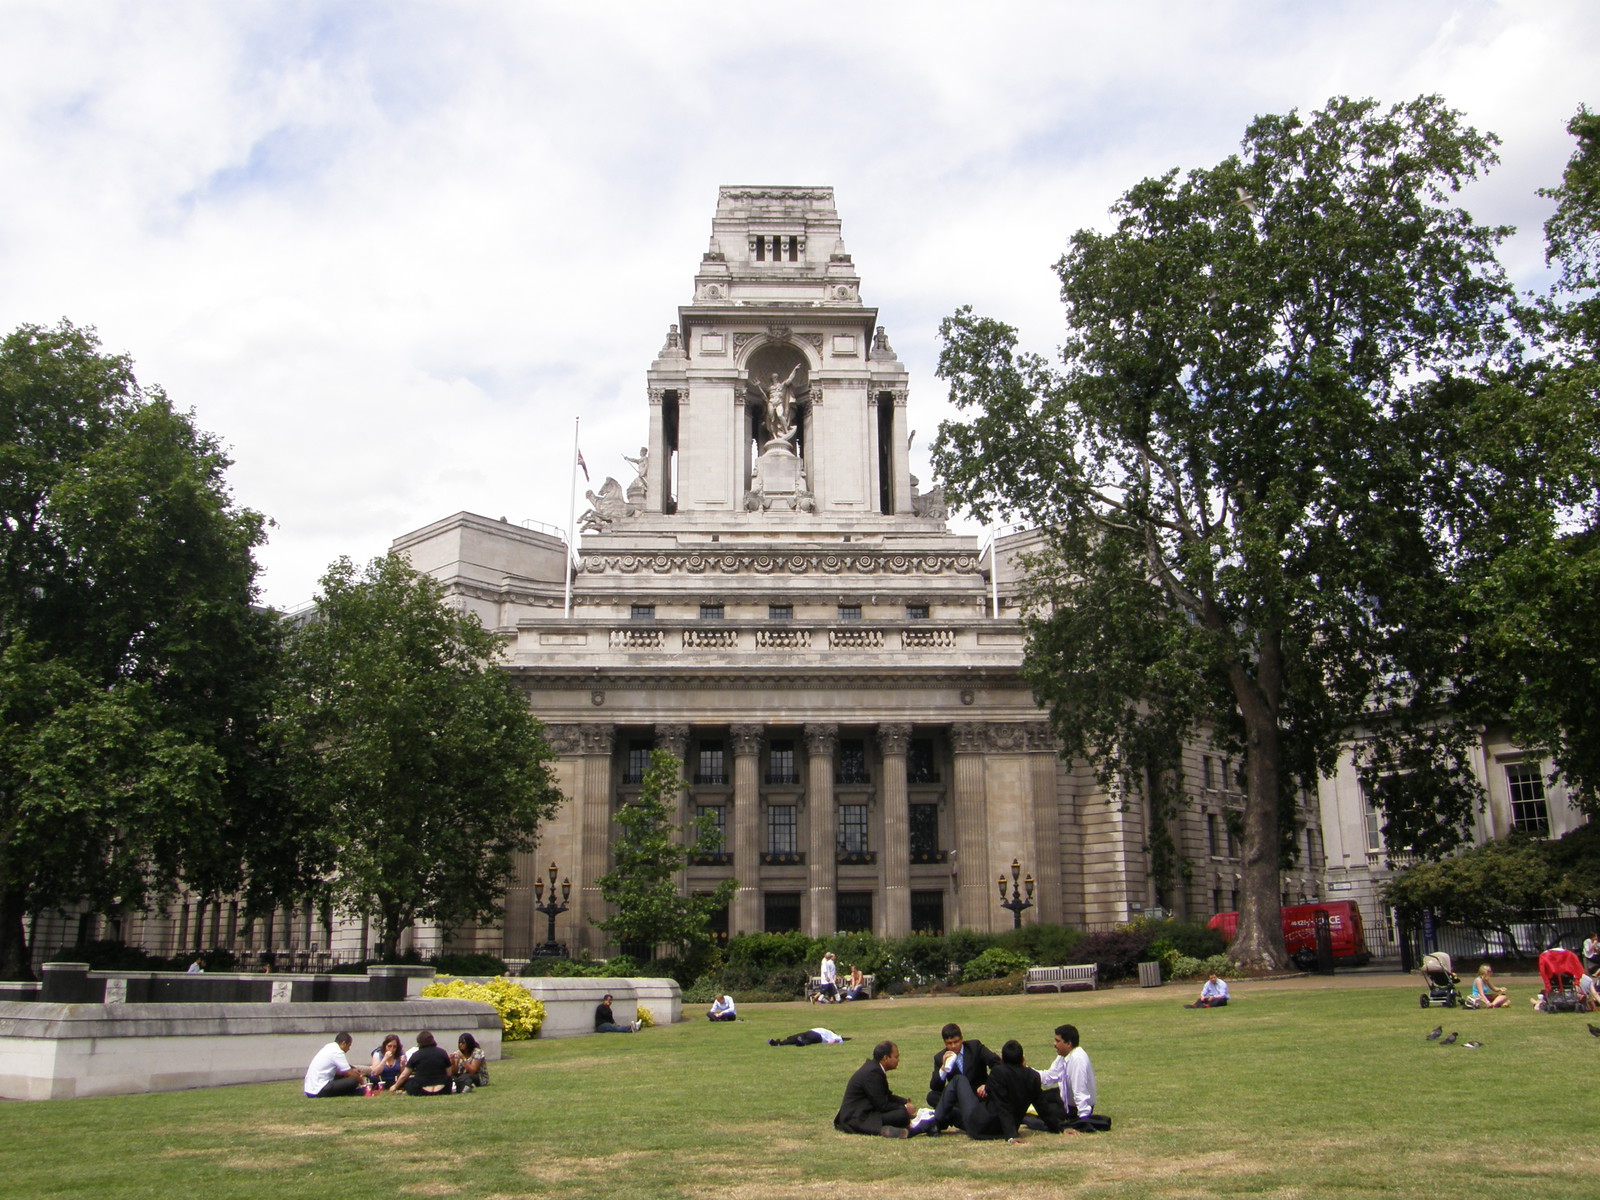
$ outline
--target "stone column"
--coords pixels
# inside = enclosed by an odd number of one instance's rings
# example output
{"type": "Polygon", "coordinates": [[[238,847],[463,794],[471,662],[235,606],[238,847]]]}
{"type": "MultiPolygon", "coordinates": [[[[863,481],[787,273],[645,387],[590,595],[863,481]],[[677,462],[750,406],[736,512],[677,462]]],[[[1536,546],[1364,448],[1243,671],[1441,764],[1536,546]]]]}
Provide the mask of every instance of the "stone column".
{"type": "Polygon", "coordinates": [[[978,930],[992,929],[994,900],[989,876],[986,799],[984,776],[984,759],[988,728],[981,722],[957,722],[950,728],[954,765],[953,791],[955,830],[957,911],[952,917],[952,926],[978,930]]]}
{"type": "Polygon", "coordinates": [[[884,908],[881,926],[885,937],[902,937],[910,933],[909,844],[909,819],[907,773],[907,754],[911,730],[910,724],[895,723],[879,725],[878,736],[882,760],[882,782],[881,791],[884,819],[884,842],[880,858],[884,908]]]}
{"type": "Polygon", "coordinates": [[[649,410],[649,462],[646,477],[647,488],[645,505],[647,512],[658,513],[663,511],[669,477],[670,465],[666,451],[664,420],[664,389],[651,386],[648,390],[649,410]]]}
{"type": "Polygon", "coordinates": [[[738,885],[730,910],[730,934],[761,931],[763,924],[760,884],[760,811],[759,768],[763,729],[760,724],[736,724],[730,727],[730,739],[734,756],[733,825],[733,869],[738,885]]]}
{"type": "MultiPolygon", "coordinates": [[[[693,817],[690,807],[690,796],[687,786],[689,777],[686,756],[689,739],[689,725],[680,723],[655,725],[655,747],[673,755],[680,763],[679,775],[680,785],[676,805],[670,805],[675,811],[675,822],[681,831],[686,829],[693,817]]],[[[680,893],[686,894],[687,884],[687,864],[678,873],[678,886],[680,893]]]]}
{"type": "Polygon", "coordinates": [[[893,465],[893,509],[896,514],[909,514],[912,510],[909,459],[909,448],[907,441],[906,417],[908,398],[908,392],[903,389],[893,391],[892,440],[891,452],[893,465]]]}
{"type": "Polygon", "coordinates": [[[838,726],[834,724],[809,724],[804,731],[808,757],[807,803],[809,816],[808,883],[809,890],[807,932],[811,937],[824,937],[834,931],[835,919],[837,815],[834,797],[834,759],[838,738],[838,726]]]}
{"type": "Polygon", "coordinates": [[[583,726],[578,733],[579,777],[579,794],[577,798],[581,815],[581,862],[576,899],[570,917],[574,938],[583,948],[598,949],[605,944],[605,935],[592,925],[592,920],[606,917],[606,909],[597,882],[611,867],[609,849],[612,821],[612,757],[615,728],[609,724],[583,726]]]}
{"type": "Polygon", "coordinates": [[[1034,873],[1036,881],[1035,908],[1038,922],[1058,924],[1063,922],[1063,908],[1061,864],[1062,854],[1059,803],[1057,791],[1057,746],[1048,723],[1038,722],[1027,727],[1026,733],[1029,761],[1036,854],[1034,873]]]}

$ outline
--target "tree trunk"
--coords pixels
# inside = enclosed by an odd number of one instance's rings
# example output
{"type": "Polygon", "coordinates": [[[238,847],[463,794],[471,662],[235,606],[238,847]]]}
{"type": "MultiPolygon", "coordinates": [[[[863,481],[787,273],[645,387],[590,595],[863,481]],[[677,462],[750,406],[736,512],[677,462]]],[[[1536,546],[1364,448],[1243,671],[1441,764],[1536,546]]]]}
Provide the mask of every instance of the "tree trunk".
{"type": "Polygon", "coordinates": [[[0,980],[13,981],[31,981],[36,979],[31,967],[31,955],[26,936],[24,902],[20,896],[9,893],[0,893],[0,980]]]}
{"type": "Polygon", "coordinates": [[[1282,766],[1276,700],[1280,690],[1281,668],[1274,638],[1265,637],[1255,680],[1239,665],[1230,670],[1246,731],[1246,790],[1242,871],[1243,895],[1236,935],[1229,949],[1229,957],[1242,968],[1279,971],[1288,965],[1281,919],[1280,824],[1279,795],[1282,766]]]}

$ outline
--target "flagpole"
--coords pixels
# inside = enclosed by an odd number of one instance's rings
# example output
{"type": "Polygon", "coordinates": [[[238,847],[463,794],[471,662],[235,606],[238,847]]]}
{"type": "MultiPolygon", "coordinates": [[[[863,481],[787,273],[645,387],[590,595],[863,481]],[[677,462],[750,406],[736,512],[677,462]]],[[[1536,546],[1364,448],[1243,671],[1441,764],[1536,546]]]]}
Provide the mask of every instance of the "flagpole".
{"type": "Polygon", "coordinates": [[[568,552],[568,560],[565,578],[564,618],[570,619],[572,612],[572,579],[574,563],[573,543],[575,539],[576,485],[579,450],[579,426],[580,418],[575,416],[574,423],[574,450],[571,462],[571,483],[569,489],[569,520],[567,546],[568,552]]]}

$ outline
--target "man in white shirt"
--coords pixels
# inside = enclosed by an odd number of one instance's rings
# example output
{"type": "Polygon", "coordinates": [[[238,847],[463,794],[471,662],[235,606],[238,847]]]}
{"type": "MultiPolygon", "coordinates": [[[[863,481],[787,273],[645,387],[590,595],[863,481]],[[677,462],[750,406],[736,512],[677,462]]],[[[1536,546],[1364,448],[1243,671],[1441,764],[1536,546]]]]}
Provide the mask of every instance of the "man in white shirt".
{"type": "Polygon", "coordinates": [[[737,1020],[735,1005],[731,997],[724,993],[719,993],[713,1003],[707,1014],[709,1020],[715,1022],[732,1022],[737,1020]]]}
{"type": "Polygon", "coordinates": [[[1096,1086],[1094,1072],[1088,1055],[1079,1043],[1079,1033],[1074,1025],[1066,1024],[1056,1028],[1053,1042],[1058,1055],[1050,1067],[1040,1073],[1041,1085],[1046,1089],[1058,1087],[1066,1118],[1064,1132],[1098,1132],[1109,1128],[1109,1119],[1095,1114],[1096,1086]]]}
{"type": "Polygon", "coordinates": [[[1585,969],[1592,974],[1600,969],[1600,933],[1592,933],[1583,941],[1581,949],[1581,955],[1585,969]]]}
{"type": "Polygon", "coordinates": [[[361,1093],[363,1072],[348,1061],[347,1054],[352,1042],[351,1034],[341,1031],[333,1041],[324,1046],[313,1058],[304,1078],[303,1089],[307,1098],[316,1098],[357,1095],[361,1093]]]}
{"type": "Polygon", "coordinates": [[[819,1044],[841,1044],[849,1039],[823,1027],[815,1028],[791,1035],[783,1039],[769,1038],[769,1045],[774,1046],[788,1045],[803,1046],[819,1044]]]}
{"type": "Polygon", "coordinates": [[[1226,1006],[1228,1002],[1228,988],[1226,983],[1219,978],[1214,971],[1208,978],[1202,989],[1200,997],[1196,1003],[1184,1006],[1188,1008],[1209,1008],[1226,1006]]]}
{"type": "Polygon", "coordinates": [[[835,955],[831,952],[826,952],[820,964],[820,987],[816,998],[822,1002],[833,1002],[838,1000],[837,977],[837,969],[835,955]]]}

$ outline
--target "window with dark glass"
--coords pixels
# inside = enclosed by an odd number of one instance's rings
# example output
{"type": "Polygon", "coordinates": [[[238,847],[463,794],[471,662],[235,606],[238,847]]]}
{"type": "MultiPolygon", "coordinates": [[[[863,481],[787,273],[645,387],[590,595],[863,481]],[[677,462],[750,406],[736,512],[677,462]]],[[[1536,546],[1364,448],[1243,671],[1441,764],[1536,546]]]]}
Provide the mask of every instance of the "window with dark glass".
{"type": "Polygon", "coordinates": [[[704,603],[699,606],[699,615],[701,620],[714,621],[724,620],[724,605],[720,603],[704,603]]]}
{"type": "Polygon", "coordinates": [[[624,784],[635,785],[641,783],[644,775],[649,768],[653,745],[650,740],[633,739],[629,741],[623,779],[624,784]]]}
{"type": "Polygon", "coordinates": [[[655,606],[651,604],[633,604],[630,608],[630,620],[653,620],[655,616],[655,606]]]}
{"type": "Polygon", "coordinates": [[[871,783],[866,764],[865,743],[863,739],[843,739],[839,742],[838,753],[839,757],[837,779],[838,783],[848,785],[862,785],[871,783]]]}
{"type": "Polygon", "coordinates": [[[911,928],[913,932],[937,936],[944,935],[944,894],[936,891],[924,892],[912,891],[910,898],[910,914],[911,928]]]}
{"type": "Polygon", "coordinates": [[[725,769],[724,748],[721,742],[715,743],[702,743],[699,750],[694,783],[705,785],[721,785],[727,782],[725,769]]]}
{"type": "Polygon", "coordinates": [[[938,783],[939,777],[935,756],[933,740],[925,738],[912,738],[909,744],[907,760],[908,781],[912,783],[938,783]]]}
{"type": "Polygon", "coordinates": [[[862,610],[859,604],[848,605],[842,603],[838,608],[838,619],[842,621],[856,621],[862,618],[862,610]]]}
{"type": "Polygon", "coordinates": [[[872,928],[872,903],[873,897],[871,892],[839,892],[836,898],[836,932],[870,932],[872,928]]]}
{"type": "Polygon", "coordinates": [[[1549,835],[1550,829],[1548,810],[1541,767],[1538,763],[1517,763],[1508,765],[1505,769],[1510,800],[1512,828],[1516,831],[1542,837],[1549,835]]]}
{"type": "Polygon", "coordinates": [[[792,620],[794,613],[793,606],[789,604],[771,604],[769,608],[769,620],[792,620]]]}
{"type": "Polygon", "coordinates": [[[772,854],[794,854],[798,852],[797,822],[796,805],[771,805],[768,809],[768,852],[772,854]]]}
{"type": "Polygon", "coordinates": [[[906,615],[908,620],[925,620],[929,619],[930,612],[928,604],[907,604],[906,609],[906,615]]]}
{"type": "Polygon", "coordinates": [[[1216,813],[1209,812],[1205,814],[1208,845],[1208,852],[1211,857],[1220,857],[1219,831],[1218,826],[1218,818],[1216,813]]]}
{"type": "Polygon", "coordinates": [[[789,740],[775,740],[769,745],[768,784],[797,784],[799,780],[795,760],[794,743],[789,740]]]}
{"type": "Polygon", "coordinates": [[[763,900],[764,910],[764,928],[766,932],[799,932],[801,925],[801,897],[799,893],[766,893],[763,900]]]}
{"type": "Polygon", "coordinates": [[[909,808],[909,830],[911,858],[913,862],[937,862],[940,849],[939,836],[938,807],[934,804],[911,804],[909,808]]]}
{"type": "Polygon", "coordinates": [[[868,852],[868,810],[866,804],[846,804],[839,807],[839,851],[849,854],[859,854],[868,852]]]}
{"type": "Polygon", "coordinates": [[[708,917],[707,931],[716,943],[725,945],[729,935],[729,910],[727,904],[711,911],[708,917]]]}

